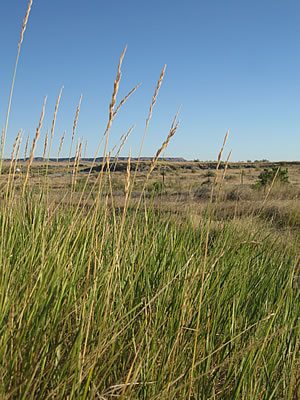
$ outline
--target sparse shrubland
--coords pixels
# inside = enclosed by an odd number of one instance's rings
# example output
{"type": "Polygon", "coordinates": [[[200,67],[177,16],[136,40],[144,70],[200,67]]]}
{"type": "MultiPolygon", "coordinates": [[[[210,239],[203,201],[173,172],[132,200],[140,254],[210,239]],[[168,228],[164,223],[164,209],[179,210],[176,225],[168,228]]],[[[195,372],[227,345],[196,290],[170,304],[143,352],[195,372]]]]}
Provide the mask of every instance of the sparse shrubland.
{"type": "MultiPolygon", "coordinates": [[[[18,156],[22,135],[16,141],[11,161],[4,162],[0,178],[0,269],[0,399],[297,399],[299,383],[299,266],[300,212],[297,203],[299,191],[291,182],[286,193],[277,184],[266,192],[253,187],[250,183],[239,182],[239,171],[228,180],[223,173],[229,165],[220,164],[224,143],[214,170],[203,173],[203,166],[181,167],[181,163],[168,165],[164,161],[164,184],[158,159],[177,130],[177,114],[168,135],[155,157],[138,172],[139,160],[132,164],[130,159],[118,170],[108,157],[107,141],[111,125],[118,109],[116,104],[123,53],[118,68],[104,140],[104,162],[94,170],[95,162],[80,163],[82,146],[78,144],[74,160],[61,164],[46,160],[40,164],[21,161],[18,156]]],[[[164,74],[163,70],[155,90],[146,124],[145,135],[164,74]]],[[[254,178],[261,172],[256,164],[254,178]]]]}

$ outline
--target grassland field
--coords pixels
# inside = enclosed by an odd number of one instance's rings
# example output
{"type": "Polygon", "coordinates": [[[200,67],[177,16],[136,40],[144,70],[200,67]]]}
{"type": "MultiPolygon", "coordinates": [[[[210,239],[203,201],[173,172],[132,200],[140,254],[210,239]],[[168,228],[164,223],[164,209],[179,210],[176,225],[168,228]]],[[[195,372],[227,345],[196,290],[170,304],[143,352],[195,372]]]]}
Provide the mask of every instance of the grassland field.
{"type": "Polygon", "coordinates": [[[257,188],[258,175],[266,168],[274,165],[262,163],[242,163],[222,164],[216,169],[216,163],[158,161],[150,176],[150,162],[121,161],[109,164],[92,166],[90,162],[76,160],[71,162],[32,162],[25,190],[24,185],[28,162],[4,162],[0,179],[1,273],[0,294],[0,391],[2,399],[111,399],[115,398],[158,399],[297,399],[299,384],[299,345],[300,163],[276,164],[288,169],[290,184],[275,183],[264,188],[257,188]]]}
{"type": "MultiPolygon", "coordinates": [[[[239,218],[253,215],[260,211],[260,218],[266,218],[268,222],[285,230],[290,227],[297,228],[300,223],[298,217],[300,210],[300,162],[241,162],[228,164],[225,174],[220,177],[222,181],[218,190],[218,200],[215,207],[215,217],[224,218],[239,218]],[[285,185],[275,184],[267,195],[267,188],[257,188],[258,178],[265,168],[288,168],[289,183],[285,185]],[[265,202],[262,210],[260,206],[265,202]]],[[[198,161],[172,162],[159,160],[145,186],[145,195],[154,206],[174,214],[183,213],[188,214],[196,220],[206,208],[214,182],[217,162],[202,162],[198,161]]],[[[69,201],[63,198],[72,185],[73,166],[71,162],[62,161],[45,163],[41,161],[35,161],[31,167],[29,185],[34,191],[39,192],[44,183],[45,176],[47,172],[47,184],[54,202],[53,204],[69,201]]],[[[81,160],[76,173],[73,202],[83,196],[82,200],[88,197],[87,206],[91,204],[91,194],[97,191],[97,179],[102,167],[101,163],[93,165],[90,161],[81,160]],[[91,190],[81,193],[88,178],[87,188],[91,190]]],[[[125,192],[124,194],[127,166],[127,161],[122,160],[116,163],[112,161],[108,173],[104,167],[103,191],[113,196],[114,207],[123,207],[125,192]]],[[[132,189],[131,198],[132,204],[141,194],[147,173],[150,167],[150,161],[141,161],[138,165],[136,179],[132,189]]],[[[14,177],[14,188],[21,190],[27,163],[20,161],[18,169],[14,177]]],[[[3,172],[0,178],[0,185],[5,186],[6,176],[9,171],[9,161],[3,163],[3,172]]],[[[131,161],[130,165],[131,173],[137,168],[137,161],[131,161]]],[[[220,163],[219,174],[223,175],[225,163],[220,163]]]]}
{"type": "MultiPolygon", "coordinates": [[[[300,317],[300,162],[272,162],[235,163],[221,162],[227,134],[217,162],[175,162],[160,159],[178,127],[178,111],[165,141],[151,160],[115,160],[107,149],[110,129],[116,115],[135,88],[116,105],[125,49],[120,58],[102,144],[103,163],[95,163],[81,158],[82,142],[78,141],[74,159],[53,162],[49,157],[62,88],[57,99],[51,129],[45,136],[44,157],[36,160],[34,155],[45,113],[46,97],[34,139],[27,152],[29,135],[25,147],[25,160],[19,156],[24,131],[20,131],[13,145],[11,160],[3,159],[15,78],[22,43],[32,4],[30,0],[23,21],[6,116],[0,146],[0,400],[88,399],[215,400],[295,400],[299,398],[300,376],[299,341],[300,317]],[[262,185],[257,184],[265,168],[275,168],[274,177],[262,185]],[[287,169],[289,183],[280,179],[280,168],[287,169]]],[[[157,83],[146,121],[143,144],[165,71],[164,67],[157,83]]],[[[74,141],[81,98],[74,119],[70,157],[74,141]]],[[[119,147],[118,155],[128,137],[130,130],[119,147]]]]}

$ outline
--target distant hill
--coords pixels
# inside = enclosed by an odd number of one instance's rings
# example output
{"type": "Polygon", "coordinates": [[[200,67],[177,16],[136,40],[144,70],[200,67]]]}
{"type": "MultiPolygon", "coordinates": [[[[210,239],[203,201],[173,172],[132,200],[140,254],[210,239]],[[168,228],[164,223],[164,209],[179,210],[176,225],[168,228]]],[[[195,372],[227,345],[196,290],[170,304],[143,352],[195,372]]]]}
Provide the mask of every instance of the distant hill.
{"type": "MultiPolygon", "coordinates": [[[[260,167],[269,168],[275,166],[287,167],[298,166],[300,165],[300,161],[280,161],[258,160],[253,161],[247,161],[229,162],[228,168],[249,168],[260,167]]],[[[209,161],[191,160],[187,160],[182,157],[165,157],[157,159],[159,163],[163,162],[168,164],[176,163],[178,167],[185,168],[189,168],[196,167],[200,169],[212,169],[216,168],[217,161],[209,161]]],[[[80,158],[80,164],[87,163],[91,163],[95,160],[95,167],[96,167],[103,162],[103,157],[98,157],[94,160],[91,156],[90,158],[80,158]]],[[[110,157],[110,165],[118,161],[118,163],[123,164],[127,163],[129,157],[118,157],[120,158],[110,157]]],[[[48,160],[45,160],[41,157],[35,157],[33,161],[35,163],[44,163],[48,160]]],[[[140,160],[143,163],[149,163],[154,157],[141,157],[140,160]]],[[[57,162],[63,163],[69,162],[70,159],[66,157],[64,158],[59,158],[57,162]]],[[[136,164],[138,157],[132,157],[131,160],[132,164],[136,164]]],[[[58,159],[54,158],[49,158],[50,163],[56,163],[58,159]]],[[[10,162],[12,159],[4,159],[3,162],[10,162]]],[[[220,168],[221,168],[226,164],[222,160],[220,168]]],[[[75,157],[71,157],[70,160],[71,164],[75,159],[75,157]]],[[[18,161],[22,163],[25,160],[21,157],[18,161]]],[[[123,170],[123,166],[119,167],[123,170]]],[[[28,161],[28,156],[25,161],[28,161]]]]}
{"type": "MultiPolygon", "coordinates": [[[[161,158],[157,159],[160,161],[173,162],[186,162],[188,161],[181,157],[163,157],[165,158],[161,158]]],[[[82,158],[81,157],[80,162],[93,162],[95,158],[82,158]]],[[[45,160],[41,157],[35,157],[33,161],[34,162],[44,162],[45,160]]],[[[150,161],[154,158],[152,157],[141,157],[140,160],[143,161],[150,161]]],[[[95,160],[96,163],[102,163],[103,161],[103,157],[97,157],[95,160]]],[[[58,161],[61,162],[68,162],[70,158],[59,158],[58,161]]],[[[128,161],[128,157],[118,157],[119,162],[120,161],[128,161]]],[[[50,158],[49,161],[52,162],[57,162],[57,158],[50,158]]],[[[109,162],[113,162],[117,160],[115,157],[111,157],[109,162]]],[[[131,159],[132,161],[136,161],[139,159],[136,157],[132,157],[131,159]]],[[[11,159],[4,159],[5,163],[11,161],[11,159]]],[[[72,157],[69,161],[74,161],[76,157],[72,157]]],[[[26,160],[27,162],[29,158],[27,156],[26,160]]],[[[18,161],[22,161],[25,159],[21,159],[18,161]]]]}

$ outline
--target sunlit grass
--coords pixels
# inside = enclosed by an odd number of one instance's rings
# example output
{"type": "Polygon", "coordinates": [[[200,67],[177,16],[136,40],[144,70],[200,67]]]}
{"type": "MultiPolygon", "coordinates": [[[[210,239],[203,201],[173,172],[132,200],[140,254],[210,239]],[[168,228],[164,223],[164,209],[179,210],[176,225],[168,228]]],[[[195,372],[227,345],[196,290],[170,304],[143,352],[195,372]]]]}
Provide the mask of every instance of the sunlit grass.
{"type": "MultiPolygon", "coordinates": [[[[2,168],[0,192],[0,392],[1,399],[222,399],[296,399],[299,377],[299,241],[282,240],[280,228],[272,232],[268,211],[270,207],[265,201],[256,211],[238,215],[235,209],[231,219],[220,212],[225,175],[220,170],[221,150],[215,173],[206,174],[210,185],[205,188],[205,202],[201,204],[201,213],[177,212],[164,204],[169,188],[159,181],[151,181],[150,173],[156,170],[157,162],[178,127],[177,114],[165,139],[153,159],[143,166],[143,180],[138,175],[141,151],[137,161],[130,164],[130,157],[123,171],[123,185],[112,176],[116,165],[110,162],[112,155],[108,148],[108,139],[111,126],[120,108],[137,87],[116,105],[124,51],[120,59],[109,111],[107,126],[94,159],[82,175],[79,170],[83,142],[78,141],[75,155],[63,168],[49,162],[48,132],[43,151],[48,157],[42,165],[34,166],[34,152],[39,136],[45,110],[45,102],[27,162],[20,162],[19,153],[23,132],[16,138],[10,163],[2,168]],[[103,161],[96,174],[92,171],[103,144],[103,161]],[[56,182],[51,175],[62,174],[56,182]],[[116,199],[115,190],[124,193],[116,199]]],[[[145,125],[144,140],[165,71],[164,67],[153,95],[145,125]]],[[[299,237],[299,216],[296,209],[291,225],[299,237]]],[[[6,126],[4,130],[1,151],[3,155],[13,84],[12,82],[6,126]]],[[[51,144],[61,91],[55,107],[49,147],[51,144]]],[[[118,157],[132,127],[114,152],[118,157]]],[[[30,0],[21,35],[21,44],[31,5],[30,0]]],[[[74,119],[72,145],[79,112],[80,101],[74,119]]],[[[276,221],[291,217],[284,209],[276,221]]],[[[239,191],[230,196],[241,196],[239,191]]]]}
{"type": "Polygon", "coordinates": [[[113,395],[136,398],[187,398],[189,391],[194,339],[197,335],[196,359],[191,390],[192,398],[279,398],[293,398],[296,394],[298,337],[299,333],[299,292],[296,263],[298,254],[277,249],[277,243],[256,232],[254,227],[246,234],[229,222],[213,226],[209,236],[206,272],[202,283],[201,272],[205,251],[206,220],[195,230],[188,221],[182,223],[149,209],[138,214],[132,227],[133,214],[129,211],[125,218],[123,234],[119,237],[121,216],[115,216],[107,209],[99,208],[96,215],[89,214],[84,218],[76,218],[71,209],[59,208],[51,215],[44,206],[42,198],[37,202],[28,196],[13,203],[14,209],[1,208],[1,327],[0,343],[1,365],[1,392],[3,398],[107,398],[113,395]],[[196,332],[200,289],[204,285],[199,328],[196,332]],[[96,218],[94,238],[90,227],[96,218]]]}

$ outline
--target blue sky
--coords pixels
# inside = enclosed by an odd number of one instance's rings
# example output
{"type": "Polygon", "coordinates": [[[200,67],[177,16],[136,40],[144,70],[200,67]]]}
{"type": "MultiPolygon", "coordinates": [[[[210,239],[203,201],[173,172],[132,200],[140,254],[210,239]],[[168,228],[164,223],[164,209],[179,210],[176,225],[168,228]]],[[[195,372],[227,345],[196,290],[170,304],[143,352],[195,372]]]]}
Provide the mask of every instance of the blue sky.
{"type": "MultiPolygon", "coordinates": [[[[119,58],[124,47],[128,46],[122,68],[122,76],[119,93],[119,100],[138,83],[143,83],[121,110],[112,127],[109,145],[111,149],[122,134],[134,124],[135,128],[121,155],[127,156],[130,148],[133,156],[138,154],[153,93],[162,68],[167,65],[165,77],[153,113],[143,151],[143,156],[153,156],[167,135],[177,108],[181,105],[179,128],[165,153],[167,157],[179,156],[189,159],[212,160],[216,159],[226,131],[231,130],[225,155],[232,149],[232,161],[252,159],[299,160],[300,138],[300,2],[296,0],[184,0],[155,0],[99,1],[60,0],[42,1],[34,0],[19,60],[7,137],[5,155],[9,156],[15,136],[21,128],[33,137],[40,116],[44,95],[48,97],[42,132],[36,155],[41,155],[46,130],[51,124],[56,98],[61,87],[64,87],[56,125],[52,155],[56,156],[62,134],[66,130],[66,137],[61,156],[68,156],[76,107],[81,93],[83,96],[76,136],[88,140],[87,155],[93,156],[107,124],[109,106],[119,58]]],[[[0,76],[0,124],[4,124],[13,70],[22,23],[27,7],[27,0],[11,0],[1,5],[0,30],[1,71],[0,76]]]]}

